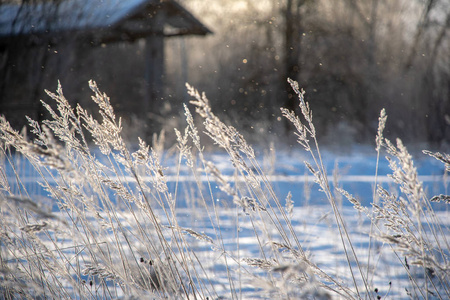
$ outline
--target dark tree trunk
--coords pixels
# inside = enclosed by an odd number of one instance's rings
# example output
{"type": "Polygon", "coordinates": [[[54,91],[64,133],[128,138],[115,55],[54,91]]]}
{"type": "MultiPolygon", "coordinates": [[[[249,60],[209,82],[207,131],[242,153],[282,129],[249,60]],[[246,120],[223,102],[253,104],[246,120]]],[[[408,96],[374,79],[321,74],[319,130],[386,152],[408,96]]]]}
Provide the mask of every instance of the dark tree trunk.
{"type": "Polygon", "coordinates": [[[284,60],[285,70],[284,72],[285,78],[282,79],[284,83],[286,98],[285,107],[293,111],[297,105],[297,97],[287,81],[287,77],[297,81],[300,70],[299,65],[300,46],[301,24],[300,8],[304,2],[303,0],[287,0],[285,12],[285,30],[284,35],[285,39],[284,48],[284,60]]]}

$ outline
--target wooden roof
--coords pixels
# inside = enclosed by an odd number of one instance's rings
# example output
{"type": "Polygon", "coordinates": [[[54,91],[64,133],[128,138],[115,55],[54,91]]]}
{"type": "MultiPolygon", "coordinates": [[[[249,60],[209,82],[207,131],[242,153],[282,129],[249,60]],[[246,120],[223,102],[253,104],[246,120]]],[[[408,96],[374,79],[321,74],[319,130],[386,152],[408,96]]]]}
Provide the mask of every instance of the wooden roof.
{"type": "Polygon", "coordinates": [[[44,2],[36,4],[6,4],[0,5],[0,43],[4,43],[7,38],[23,36],[61,36],[74,33],[85,38],[89,38],[91,43],[104,43],[118,41],[131,41],[151,35],[175,36],[192,34],[199,35],[205,35],[212,32],[174,0],[65,0],[57,2],[44,2]]]}

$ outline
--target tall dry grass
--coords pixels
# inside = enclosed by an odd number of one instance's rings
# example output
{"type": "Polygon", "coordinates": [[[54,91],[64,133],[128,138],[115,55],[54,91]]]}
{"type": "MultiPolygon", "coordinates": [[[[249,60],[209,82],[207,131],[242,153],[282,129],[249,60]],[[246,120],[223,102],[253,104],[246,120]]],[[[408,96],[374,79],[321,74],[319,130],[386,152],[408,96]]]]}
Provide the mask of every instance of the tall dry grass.
{"type": "MultiPolygon", "coordinates": [[[[306,164],[316,183],[325,194],[332,210],[336,231],[348,262],[346,276],[341,276],[316,264],[312,254],[303,246],[308,243],[293,226],[296,199],[279,197],[264,167],[260,165],[253,148],[235,128],[225,124],[212,112],[207,97],[188,85],[187,89],[197,114],[203,121],[203,130],[221,151],[225,151],[235,171],[232,176],[222,174],[219,167],[210,160],[202,145],[202,137],[188,106],[184,106],[187,125],[184,130],[174,129],[177,137],[176,151],[166,167],[168,152],[161,148],[161,139],[156,138],[151,147],[141,139],[133,152],[123,138],[121,120],[116,117],[107,96],[91,81],[92,99],[98,106],[100,119],[96,119],[80,106],[71,107],[59,85],[56,93],[47,92],[57,107],[42,103],[52,117],[40,123],[29,119],[32,141],[13,129],[4,118],[0,118],[1,162],[0,169],[1,204],[0,233],[0,290],[4,299],[27,298],[81,299],[142,297],[163,298],[217,299],[224,297],[235,299],[248,297],[249,293],[260,298],[321,298],[372,299],[381,297],[372,281],[378,269],[380,244],[396,255],[411,283],[408,293],[412,298],[450,298],[448,229],[433,212],[432,201],[450,202],[448,194],[428,198],[420,181],[411,156],[399,139],[395,145],[382,136],[387,117],[383,109],[376,141],[377,157],[385,148],[392,171],[392,178],[401,190],[398,195],[377,184],[378,165],[374,173],[373,205],[367,207],[345,190],[331,188],[317,139],[312,113],[297,82],[288,80],[298,96],[301,116],[282,108],[282,114],[295,126],[299,144],[311,158],[306,164]],[[343,194],[370,223],[370,242],[365,256],[357,252],[338,201],[343,194]],[[18,165],[19,157],[31,165],[45,194],[34,193],[18,165]],[[245,247],[241,247],[240,226],[248,224],[258,255],[248,256],[245,247]],[[190,226],[186,225],[184,202],[192,219],[190,226]],[[223,218],[230,205],[234,206],[232,218],[223,218]],[[178,178],[185,172],[193,179],[187,183],[178,178]],[[170,183],[168,172],[173,172],[175,185],[170,183]],[[223,197],[230,198],[232,202],[218,201],[223,197]],[[420,269],[420,277],[412,268],[420,269]],[[198,224],[197,215],[205,224],[198,224]],[[229,238],[230,227],[234,238],[229,238]]],[[[424,152],[443,162],[448,171],[450,160],[447,154],[424,152]]]]}

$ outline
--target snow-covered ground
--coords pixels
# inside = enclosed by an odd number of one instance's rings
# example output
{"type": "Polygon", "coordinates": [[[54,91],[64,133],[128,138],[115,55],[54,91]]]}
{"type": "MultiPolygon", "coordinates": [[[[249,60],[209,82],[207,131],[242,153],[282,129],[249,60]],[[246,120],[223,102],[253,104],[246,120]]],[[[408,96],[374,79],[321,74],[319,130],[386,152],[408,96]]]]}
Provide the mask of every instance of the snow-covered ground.
{"type": "MultiPolygon", "coordinates": [[[[351,283],[348,264],[331,207],[303,163],[308,158],[303,152],[276,153],[275,159],[262,158],[260,162],[279,199],[283,202],[290,191],[294,205],[292,216],[292,224],[304,250],[310,254],[311,260],[327,273],[343,280],[343,282],[351,283]]],[[[368,272],[370,285],[378,289],[378,296],[389,299],[406,299],[413,288],[403,265],[404,256],[396,256],[387,245],[371,240],[369,236],[371,229],[370,223],[366,217],[356,211],[346,199],[342,199],[340,208],[361,265],[365,271],[368,259],[368,248],[372,249],[371,268],[368,272]]],[[[364,206],[370,207],[373,196],[376,155],[363,152],[346,155],[337,155],[327,151],[323,155],[332,188],[337,184],[359,199],[364,206]],[[332,176],[335,169],[337,176],[332,176]]],[[[261,256],[258,243],[265,245],[268,241],[257,240],[253,232],[253,224],[242,209],[236,208],[231,198],[219,190],[210,177],[201,174],[200,181],[211,182],[217,203],[220,207],[219,222],[225,250],[242,259],[246,257],[253,258],[261,256]]],[[[176,164],[168,160],[162,160],[162,164],[166,166],[165,175],[170,189],[174,189],[177,181],[177,213],[178,225],[204,233],[214,239],[216,233],[211,226],[208,214],[200,208],[192,209],[192,199],[183,198],[184,193],[196,198],[190,191],[194,181],[189,168],[182,166],[179,175],[176,164]]],[[[226,298],[230,296],[228,289],[229,281],[223,257],[220,252],[212,251],[210,245],[198,241],[196,245],[196,253],[211,276],[209,280],[214,283],[216,292],[226,298]]],[[[415,160],[419,176],[429,197],[439,194],[447,194],[448,179],[444,175],[444,166],[433,158],[424,156],[415,160]]],[[[244,299],[269,297],[262,290],[256,289],[251,283],[257,280],[257,276],[262,276],[266,272],[247,265],[244,271],[237,263],[229,260],[228,265],[232,270],[233,279],[236,283],[235,288],[244,299]],[[246,270],[251,270],[252,276],[248,275],[246,270]]],[[[39,177],[23,162],[16,170],[25,174],[21,179],[30,192],[45,197],[45,193],[35,184],[39,177]]],[[[207,159],[212,161],[230,181],[236,180],[234,169],[225,154],[216,153],[207,155],[207,159]]],[[[386,160],[381,157],[378,172],[377,183],[392,189],[393,183],[388,175],[390,171],[386,160]]],[[[450,223],[448,204],[438,203],[433,206],[444,228],[450,234],[448,230],[450,223]]],[[[419,270],[412,267],[410,273],[423,277],[419,270]]],[[[9,180],[14,181],[13,173],[9,173],[9,180]]],[[[275,233],[271,239],[278,238],[275,233]]],[[[357,284],[362,288],[362,281],[357,284]]]]}
{"type": "MultiPolygon", "coordinates": [[[[413,287],[403,265],[405,257],[394,254],[389,245],[381,243],[369,238],[370,229],[370,223],[352,208],[344,206],[342,213],[360,263],[366,272],[369,245],[372,250],[371,267],[368,273],[371,286],[378,289],[378,294],[384,299],[410,299],[407,291],[413,292],[413,287]]],[[[294,209],[292,223],[296,233],[304,250],[308,252],[312,261],[324,271],[352,287],[350,273],[347,260],[331,209],[323,205],[313,205],[306,207],[299,207],[294,209]]],[[[251,258],[260,257],[258,242],[264,244],[269,241],[259,241],[254,237],[252,224],[243,213],[238,215],[235,209],[221,210],[220,221],[225,244],[228,251],[235,253],[239,247],[239,256],[243,258],[247,257],[251,258]],[[239,232],[236,231],[237,218],[239,218],[239,232]]],[[[198,254],[202,262],[211,262],[206,264],[212,274],[218,290],[226,299],[230,298],[226,268],[220,252],[214,251],[200,243],[198,254]]],[[[228,259],[228,264],[232,269],[233,278],[237,284],[237,288],[241,284],[243,299],[266,298],[271,294],[263,289],[256,289],[250,284],[256,281],[258,275],[264,278],[264,271],[242,264],[247,270],[251,270],[253,276],[246,276],[246,272],[242,270],[232,261],[228,259]]],[[[192,228],[213,237],[215,233],[209,228],[202,227],[203,224],[208,223],[201,211],[194,215],[189,211],[181,209],[179,213],[180,226],[192,228]]],[[[449,227],[450,223],[448,212],[439,212],[438,216],[444,226],[449,227]]],[[[411,274],[423,278],[419,268],[411,266],[411,274]]],[[[363,282],[358,280],[359,289],[364,294],[363,282]]],[[[352,266],[355,271],[355,261],[352,259],[352,266]]],[[[277,239],[276,235],[271,238],[277,239]]],[[[430,300],[434,298],[430,295],[430,300]]]]}

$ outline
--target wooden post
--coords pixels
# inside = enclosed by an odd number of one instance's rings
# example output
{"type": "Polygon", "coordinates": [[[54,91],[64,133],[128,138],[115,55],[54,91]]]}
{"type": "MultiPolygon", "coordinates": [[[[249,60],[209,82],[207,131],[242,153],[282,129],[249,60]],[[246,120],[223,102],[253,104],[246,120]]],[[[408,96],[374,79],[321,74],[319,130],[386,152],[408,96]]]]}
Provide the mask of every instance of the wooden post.
{"type": "Polygon", "coordinates": [[[163,30],[166,16],[163,9],[155,10],[150,20],[153,34],[146,38],[146,69],[145,73],[146,85],[146,94],[144,100],[144,104],[140,113],[139,114],[147,123],[148,129],[147,136],[152,136],[155,120],[154,116],[158,116],[160,112],[159,109],[162,105],[164,94],[164,35],[163,30]]]}
{"type": "Polygon", "coordinates": [[[161,103],[163,96],[164,63],[164,36],[156,34],[146,38],[146,82],[147,88],[146,97],[143,110],[146,116],[153,113],[159,113],[155,110],[161,103]]]}

